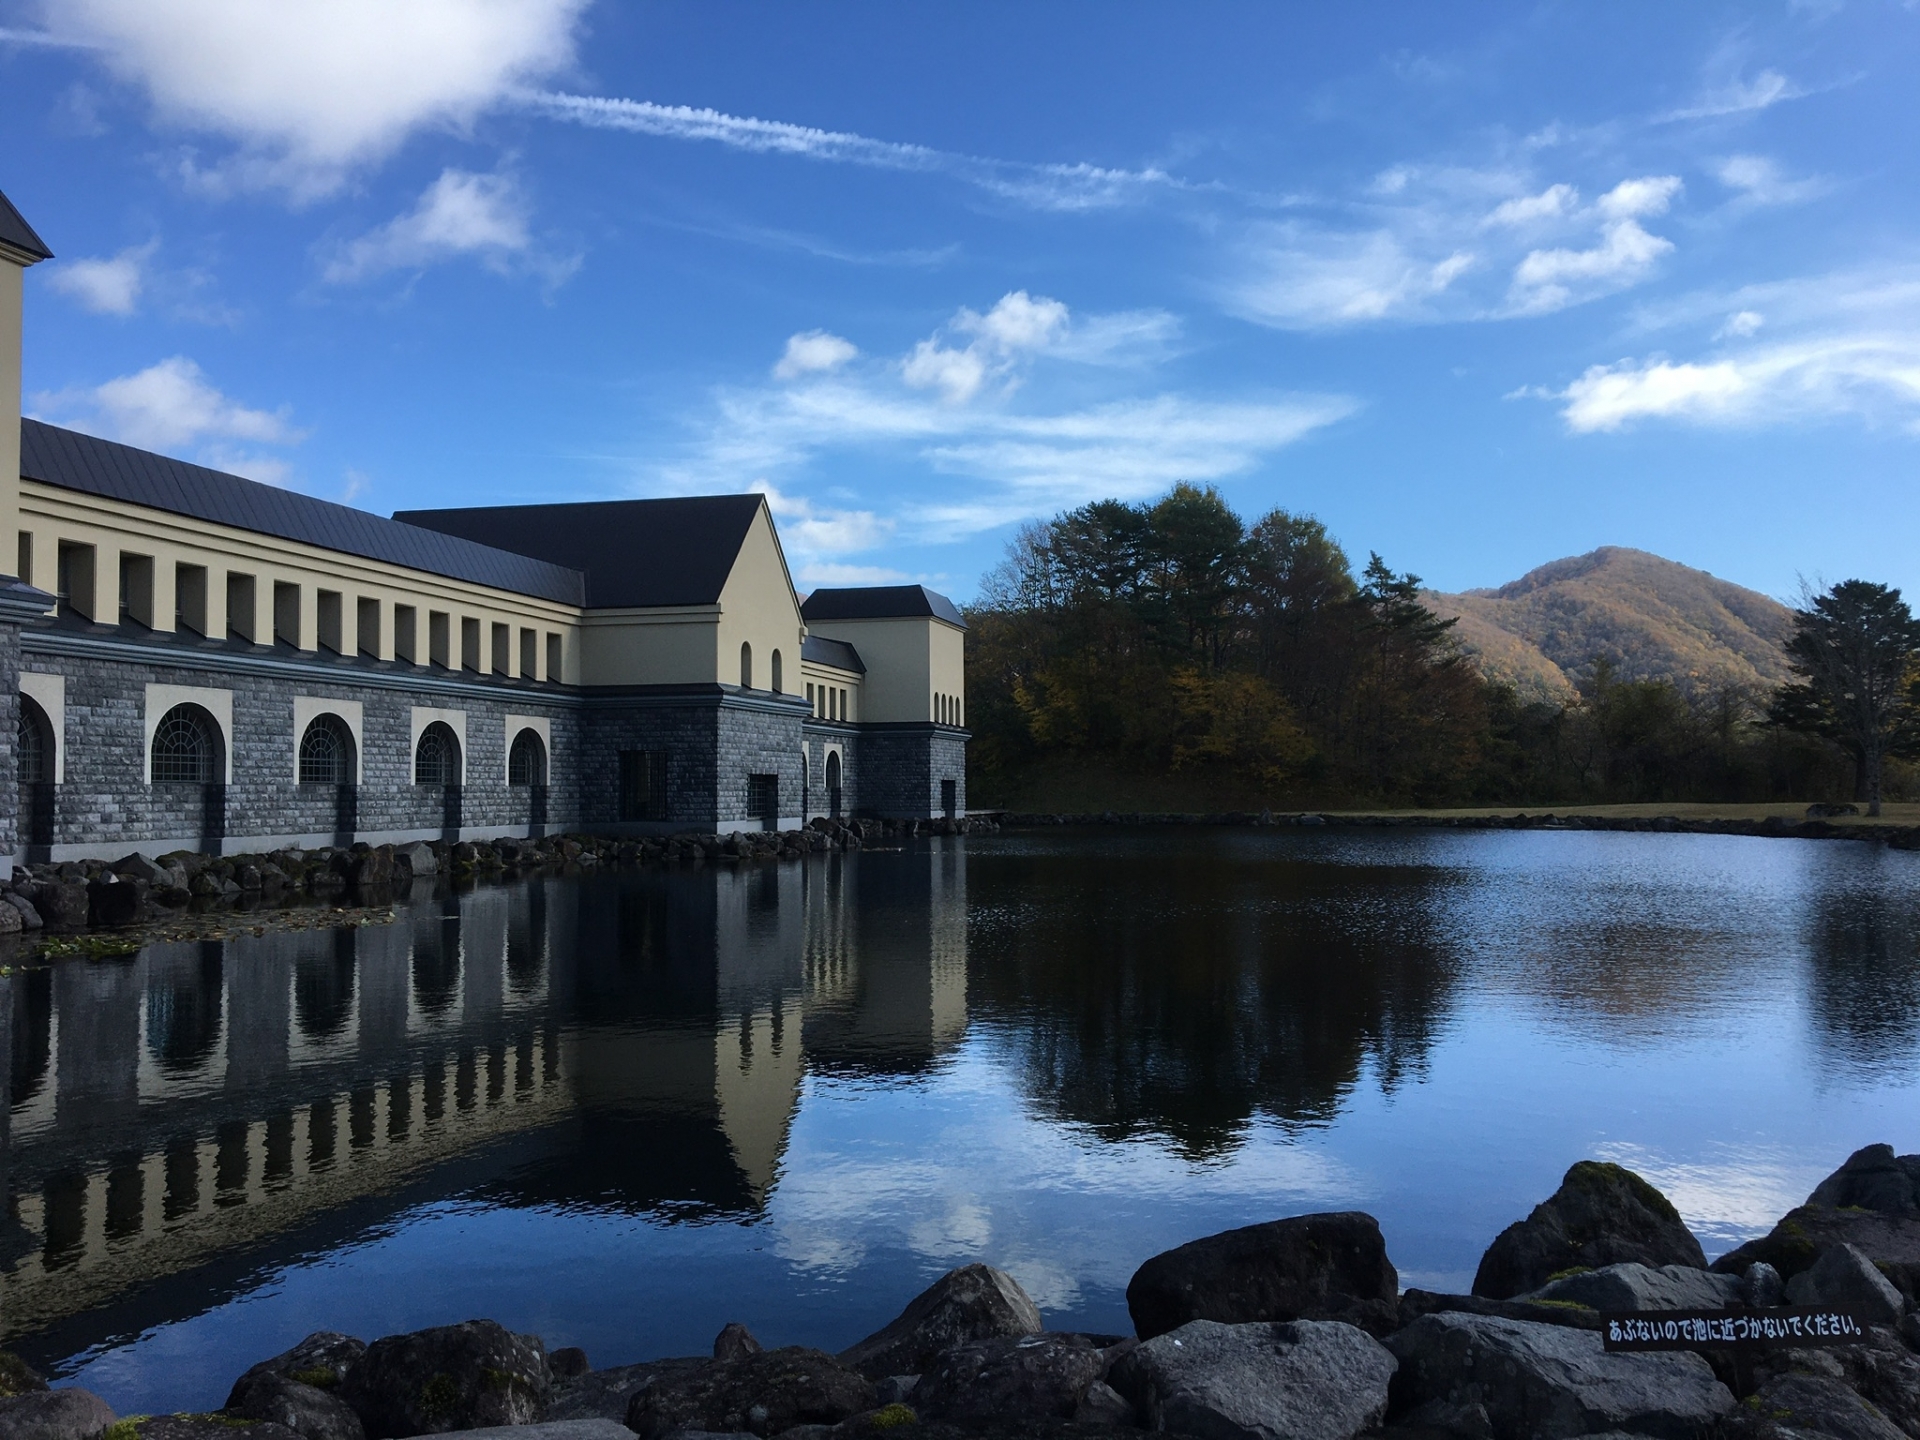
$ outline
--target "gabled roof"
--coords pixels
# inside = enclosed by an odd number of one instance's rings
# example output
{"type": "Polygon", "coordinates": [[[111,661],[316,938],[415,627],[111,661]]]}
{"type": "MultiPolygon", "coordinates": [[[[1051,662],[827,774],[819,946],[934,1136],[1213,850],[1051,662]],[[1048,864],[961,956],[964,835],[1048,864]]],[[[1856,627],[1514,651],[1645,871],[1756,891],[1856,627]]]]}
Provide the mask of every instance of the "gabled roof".
{"type": "Polygon", "coordinates": [[[948,598],[919,585],[816,589],[801,606],[802,618],[808,622],[820,621],[923,617],[937,618],[964,629],[966,624],[959,611],[948,598]]]}
{"type": "Polygon", "coordinates": [[[371,513],[28,419],[21,426],[22,477],[65,488],[507,591],[574,605],[583,603],[584,578],[577,572],[546,561],[376,516],[371,513]]]}
{"type": "Polygon", "coordinates": [[[865,674],[865,667],[853,645],[845,641],[832,639],[822,636],[808,635],[802,642],[802,660],[857,673],[865,674]]]}
{"type": "Polygon", "coordinates": [[[587,605],[594,608],[660,607],[717,604],[749,529],[764,500],[757,494],[409,511],[396,512],[395,520],[535,556],[585,572],[587,605]]]}
{"type": "Polygon", "coordinates": [[[4,194],[0,192],[0,243],[40,260],[51,259],[53,254],[25,219],[4,194]]]}

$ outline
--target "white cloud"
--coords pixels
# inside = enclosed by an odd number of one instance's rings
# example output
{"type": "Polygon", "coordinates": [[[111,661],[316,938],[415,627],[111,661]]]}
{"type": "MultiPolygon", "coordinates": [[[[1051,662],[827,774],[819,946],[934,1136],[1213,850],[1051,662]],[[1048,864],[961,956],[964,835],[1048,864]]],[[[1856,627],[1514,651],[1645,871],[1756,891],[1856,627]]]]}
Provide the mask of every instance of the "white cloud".
{"type": "Polygon", "coordinates": [[[901,362],[901,375],[912,388],[938,391],[949,404],[963,404],[976,398],[990,381],[999,382],[1006,391],[1018,385],[1021,364],[1039,354],[1086,364],[1126,364],[1161,352],[1177,329],[1177,322],[1164,312],[1127,312],[1093,317],[1076,325],[1064,303],[1021,290],[1007,293],[985,315],[964,306],[940,333],[919,342],[901,362]],[[951,345],[946,337],[970,336],[965,345],[951,345]]]}
{"type": "Polygon", "coordinates": [[[1674,248],[1672,242],[1648,232],[1629,218],[1607,226],[1600,245],[1586,250],[1553,249],[1531,251],[1515,269],[1512,294],[1516,311],[1532,314],[1556,310],[1589,296],[1626,287],[1646,276],[1658,260],[1674,248]]]}
{"type": "Polygon", "coordinates": [[[1607,219],[1616,220],[1663,214],[1683,187],[1679,177],[1669,175],[1644,177],[1622,181],[1598,200],[1596,208],[1607,219]]]}
{"type": "MultiPolygon", "coordinates": [[[[498,174],[479,174],[450,168],[443,171],[409,211],[342,246],[323,267],[324,279],[335,284],[352,283],[397,269],[416,269],[450,258],[474,255],[492,270],[504,273],[516,262],[531,262],[534,242],[529,229],[526,200],[512,177],[498,174]]],[[[564,258],[533,264],[555,282],[569,274],[578,261],[564,258]]]]}
{"type": "Polygon", "coordinates": [[[822,562],[802,564],[796,571],[797,582],[805,586],[830,586],[879,585],[900,582],[910,578],[906,572],[883,566],[822,562]]]}
{"type": "Polygon", "coordinates": [[[1750,390],[1750,380],[1732,363],[1675,364],[1663,360],[1646,363],[1625,361],[1613,366],[1592,366],[1559,396],[1567,402],[1563,415],[1574,432],[1615,431],[1631,418],[1686,415],[1697,418],[1724,416],[1750,390]]]}
{"type": "Polygon", "coordinates": [[[779,522],[782,536],[786,546],[802,557],[850,553],[868,550],[884,542],[892,535],[894,524],[867,510],[821,508],[804,496],[786,493],[763,481],[751,488],[766,496],[769,507],[779,522]]]}
{"type": "Polygon", "coordinates": [[[276,445],[297,444],[304,436],[290,424],[285,407],[275,412],[252,408],[235,401],[209,383],[197,363],[176,355],[136,373],[112,379],[95,387],[42,394],[34,398],[38,408],[74,419],[81,427],[144,449],[171,452],[211,443],[209,463],[224,464],[235,457],[257,469],[282,465],[280,461],[246,456],[244,451],[223,448],[235,442],[276,445]]]}
{"type": "Polygon", "coordinates": [[[145,89],[163,122],[237,141],[239,153],[208,171],[189,165],[191,175],[221,185],[285,187],[302,199],[337,190],[354,167],[384,158],[420,127],[463,127],[516,88],[553,74],[572,63],[574,28],[587,0],[276,0],[168,0],[42,0],[47,32],[65,42],[91,47],[117,76],[145,89]]]}
{"type": "Polygon", "coordinates": [[[1386,230],[1363,234],[1316,231],[1297,226],[1275,226],[1256,233],[1249,270],[1229,299],[1234,308],[1246,317],[1283,328],[1315,329],[1392,319],[1436,318],[1431,302],[1446,293],[1479,259],[1472,251],[1458,250],[1436,257],[1411,254],[1401,238],[1386,230]]]}
{"type": "Polygon", "coordinates": [[[1819,178],[1791,179],[1784,175],[1776,162],[1766,156],[1732,155],[1720,163],[1715,173],[1723,185],[1740,192],[1740,198],[1749,204],[1762,205],[1792,204],[1816,197],[1828,189],[1827,183],[1819,178]]]}
{"type": "Polygon", "coordinates": [[[1483,223],[1490,226],[1520,226],[1536,224],[1544,220],[1557,219],[1569,213],[1577,206],[1579,195],[1575,186],[1558,182],[1537,195],[1519,197],[1504,201],[1489,214],[1483,223]]]}
{"type": "Polygon", "coordinates": [[[742,151],[896,171],[943,174],[1035,209],[1062,211],[1103,209],[1137,202],[1154,192],[1185,188],[1178,180],[1159,169],[1127,170],[1082,163],[1030,164],[967,155],[787,122],[733,115],[707,108],[662,105],[646,101],[551,92],[525,92],[518,97],[524,106],[547,117],[585,126],[686,141],[713,143],[742,151]]]}
{"type": "Polygon", "coordinates": [[[1713,338],[1720,339],[1749,337],[1757,332],[1764,324],[1764,317],[1760,312],[1749,309],[1743,309],[1730,314],[1713,338]]]}
{"type": "Polygon", "coordinates": [[[73,298],[90,313],[130,316],[137,311],[145,279],[145,267],[157,247],[157,242],[151,241],[145,245],[126,249],[107,259],[87,258],[56,262],[49,279],[55,289],[73,298]]]}
{"type": "Polygon", "coordinates": [[[1677,121],[1714,118],[1763,110],[1783,101],[1799,98],[1806,93],[1778,71],[1763,68],[1750,79],[1737,75],[1723,83],[1705,90],[1689,105],[1655,118],[1667,121],[1677,121]]]}
{"type": "Polygon", "coordinates": [[[776,379],[794,380],[804,375],[832,372],[858,357],[859,351],[851,342],[823,330],[816,329],[789,337],[782,355],[771,371],[776,379]]]}

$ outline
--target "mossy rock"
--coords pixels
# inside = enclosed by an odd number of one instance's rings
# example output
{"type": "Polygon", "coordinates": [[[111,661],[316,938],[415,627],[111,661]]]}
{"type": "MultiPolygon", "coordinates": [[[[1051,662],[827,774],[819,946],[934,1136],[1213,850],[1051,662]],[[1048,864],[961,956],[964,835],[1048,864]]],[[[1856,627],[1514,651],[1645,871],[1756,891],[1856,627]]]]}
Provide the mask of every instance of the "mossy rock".
{"type": "Polygon", "coordinates": [[[47,1389],[45,1381],[20,1357],[8,1351],[0,1351],[0,1398],[10,1398],[47,1389]]]}

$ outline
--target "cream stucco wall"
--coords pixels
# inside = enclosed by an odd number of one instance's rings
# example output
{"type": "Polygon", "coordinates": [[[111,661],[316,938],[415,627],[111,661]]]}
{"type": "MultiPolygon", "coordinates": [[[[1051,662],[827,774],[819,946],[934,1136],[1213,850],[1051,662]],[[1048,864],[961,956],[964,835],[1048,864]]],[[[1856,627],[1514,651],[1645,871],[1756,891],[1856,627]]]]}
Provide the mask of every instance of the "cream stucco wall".
{"type": "Polygon", "coordinates": [[[777,650],[782,660],[781,692],[790,695],[802,693],[800,648],[803,630],[799,604],[767,506],[763,501],[750,525],[721,596],[718,642],[719,678],[722,683],[739,685],[741,644],[751,645],[753,665],[752,689],[773,690],[772,657],[777,650]]]}
{"type": "Polygon", "coordinates": [[[586,612],[579,627],[580,647],[579,683],[590,685],[642,685],[711,684],[720,676],[719,605],[641,610],[597,610],[586,612]]]}
{"type": "MultiPolygon", "coordinates": [[[[23,294],[24,267],[8,257],[10,252],[0,248],[0,538],[15,534],[18,521],[18,498],[20,411],[22,376],[23,294]]],[[[0,573],[11,573],[15,568],[15,555],[0,552],[0,573]]]]}
{"type": "Polygon", "coordinates": [[[863,678],[858,672],[845,670],[808,661],[803,664],[800,684],[796,688],[803,699],[808,697],[808,686],[812,686],[816,697],[814,713],[817,718],[842,720],[851,723],[857,722],[862,712],[861,695],[863,678]],[[844,690],[844,713],[835,713],[817,699],[819,690],[844,690]]]}
{"type": "Polygon", "coordinates": [[[964,631],[948,623],[928,616],[860,620],[822,620],[809,625],[810,633],[847,642],[855,647],[867,669],[862,688],[862,720],[872,723],[926,722],[935,719],[935,695],[955,696],[964,723],[964,631]]]}

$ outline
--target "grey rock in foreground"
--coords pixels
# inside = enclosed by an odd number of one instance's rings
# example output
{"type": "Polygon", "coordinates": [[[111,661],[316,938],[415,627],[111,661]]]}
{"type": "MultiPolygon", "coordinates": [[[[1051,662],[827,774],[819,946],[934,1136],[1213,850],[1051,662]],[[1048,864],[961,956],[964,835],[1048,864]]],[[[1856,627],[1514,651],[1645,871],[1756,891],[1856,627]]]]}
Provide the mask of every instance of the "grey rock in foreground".
{"type": "Polygon", "coordinates": [[[860,1374],[824,1352],[803,1347],[782,1348],[659,1374],[633,1396],[624,1424],[644,1440],[655,1440],[680,1430],[749,1431],[760,1436],[773,1436],[801,1424],[832,1425],[876,1406],[874,1386],[860,1374]]]}
{"type": "Polygon", "coordinates": [[[1861,1209],[1835,1209],[1819,1206],[1801,1206],[1787,1213],[1766,1236],[1747,1242],[1717,1259],[1711,1268],[1720,1273],[1742,1273],[1755,1262],[1771,1263],[1788,1280],[1814,1264],[1832,1246],[1843,1243],[1854,1245],[1881,1269],[1909,1301],[1920,1291],[1920,1220],[1861,1209]]]}
{"type": "Polygon", "coordinates": [[[1557,1191],[1522,1220],[1504,1229],[1483,1256],[1472,1288],[1474,1294],[1502,1300],[1534,1291],[1561,1273],[1576,1268],[1595,1269],[1628,1261],[1655,1268],[1670,1265],[1707,1269],[1703,1251],[1671,1203],[1650,1183],[1622,1166],[1596,1161],[1580,1161],[1570,1167],[1557,1191]]]}
{"type": "Polygon", "coordinates": [[[1812,1375],[1788,1374],[1763,1385],[1739,1412],[1728,1428],[1733,1435],[1754,1440],[1790,1440],[1797,1436],[1828,1437],[1832,1440],[1909,1440],[1905,1433],[1838,1380],[1812,1375]]]}
{"type": "Polygon", "coordinates": [[[1630,1262],[1585,1271],[1551,1282],[1523,1298],[1531,1301],[1573,1303],[1599,1311],[1636,1311],[1656,1309],[1724,1308],[1747,1303],[1747,1286],[1741,1277],[1720,1275],[1688,1266],[1671,1265],[1655,1268],[1630,1262]]]}
{"type": "Polygon", "coordinates": [[[1150,1258],[1136,1271],[1127,1288],[1128,1310],[1143,1341],[1200,1318],[1228,1324],[1301,1319],[1342,1320],[1382,1336],[1398,1324],[1398,1276],[1388,1259],[1377,1220],[1361,1212],[1337,1212],[1293,1217],[1207,1236],[1150,1258]]]}
{"type": "Polygon", "coordinates": [[[123,1423],[129,1426],[138,1440],[297,1440],[296,1433],[271,1421],[239,1421],[222,1414],[183,1413],[130,1419],[123,1423]]]}
{"type": "Polygon", "coordinates": [[[1819,1207],[1863,1209],[1901,1218],[1920,1219],[1920,1155],[1896,1156],[1891,1145],[1879,1144],[1862,1147],[1811,1193],[1806,1204],[1819,1207]]]}
{"type": "Polygon", "coordinates": [[[0,1440],[90,1440],[116,1421],[115,1413],[103,1400],[87,1391],[75,1387],[55,1390],[43,1390],[0,1399],[0,1440]]]}
{"type": "Polygon", "coordinates": [[[539,1422],[512,1426],[480,1428],[463,1432],[463,1440],[632,1440],[632,1433],[618,1422],[597,1418],[539,1422]]]}
{"type": "Polygon", "coordinates": [[[1787,1283],[1787,1298],[1795,1305],[1836,1307],[1852,1311],[1868,1324],[1892,1325],[1898,1322],[1906,1306],[1899,1291],[1858,1247],[1843,1243],[1828,1248],[1814,1264],[1787,1283]]]}
{"type": "Polygon", "coordinates": [[[1428,1314],[1439,1313],[1466,1313],[1597,1331],[1604,1330],[1604,1319],[1598,1311],[1571,1304],[1540,1303],[1524,1297],[1498,1301],[1487,1297],[1431,1292],[1414,1288],[1402,1293],[1400,1313],[1403,1327],[1428,1314]]]}
{"type": "Polygon", "coordinates": [[[1395,1359],[1380,1343],[1356,1327],[1339,1322],[1298,1321],[1228,1324],[1198,1319],[1143,1343],[1116,1366],[1116,1388],[1130,1391],[1151,1428],[1216,1440],[1346,1440],[1378,1425],[1386,1410],[1395,1359]]]}
{"type": "Polygon", "coordinates": [[[1393,1385],[1395,1406],[1408,1423],[1480,1430],[1495,1440],[1545,1440],[1617,1430],[1677,1440],[1694,1440],[1734,1408],[1734,1399],[1703,1358],[1689,1353],[1609,1354],[1597,1333],[1487,1316],[1447,1313],[1428,1315],[1387,1340],[1401,1364],[1393,1385]]]}
{"type": "Polygon", "coordinates": [[[0,1398],[4,1398],[48,1390],[43,1378],[18,1356],[9,1351],[0,1350],[0,1398]]]}
{"type": "Polygon", "coordinates": [[[1039,1334],[1044,1327],[1037,1307],[1010,1274],[977,1262],[948,1272],[909,1303],[901,1315],[880,1330],[839,1354],[839,1360],[873,1380],[904,1373],[923,1373],[937,1357],[961,1344],[998,1337],[1039,1334]]]}
{"type": "Polygon", "coordinates": [[[555,1385],[544,1413],[546,1421],[599,1418],[623,1425],[634,1396],[660,1376],[704,1369],[713,1362],[703,1357],[681,1357],[597,1370],[555,1385]]]}
{"type": "Polygon", "coordinates": [[[335,1390],[365,1354],[368,1347],[359,1339],[337,1332],[321,1331],[310,1334],[289,1350],[256,1364],[243,1373],[230,1390],[226,1405],[229,1410],[239,1410],[252,1387],[270,1378],[283,1378],[324,1390],[335,1390]]]}
{"type": "Polygon", "coordinates": [[[247,1386],[242,1403],[228,1407],[228,1413],[247,1419],[271,1421],[289,1428],[306,1440],[366,1440],[366,1432],[358,1414],[345,1401],[329,1391],[277,1374],[260,1377],[247,1386]]]}
{"type": "Polygon", "coordinates": [[[712,1348],[713,1358],[717,1360],[737,1359],[750,1354],[762,1353],[764,1348],[743,1323],[730,1321],[717,1335],[712,1348]]]}
{"type": "Polygon", "coordinates": [[[946,1353],[921,1377],[906,1401],[920,1415],[959,1422],[984,1421],[1003,1416],[1073,1418],[1088,1389],[1107,1369],[1103,1354],[1084,1342],[1045,1334],[1036,1336],[1002,1337],[969,1343],[946,1353]]]}
{"type": "Polygon", "coordinates": [[[552,1383],[543,1344],[537,1337],[517,1335],[486,1319],[381,1338],[368,1347],[364,1357],[348,1372],[339,1392],[360,1416],[371,1440],[507,1425],[521,1425],[541,1419],[552,1383]]]}

